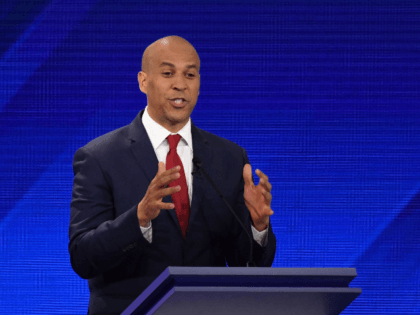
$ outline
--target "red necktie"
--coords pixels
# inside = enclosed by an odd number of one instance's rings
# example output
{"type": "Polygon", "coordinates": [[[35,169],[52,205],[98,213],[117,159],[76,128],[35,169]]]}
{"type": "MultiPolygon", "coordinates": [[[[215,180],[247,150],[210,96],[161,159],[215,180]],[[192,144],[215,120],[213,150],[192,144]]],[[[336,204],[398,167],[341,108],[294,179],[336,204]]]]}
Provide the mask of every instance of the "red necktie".
{"type": "Polygon", "coordinates": [[[181,167],[180,171],[180,177],[169,184],[170,188],[171,187],[179,185],[181,188],[181,190],[171,195],[173,201],[183,237],[186,238],[190,213],[189,197],[187,184],[184,170],[183,165],[179,156],[177,153],[177,146],[181,138],[177,133],[176,135],[169,135],[167,138],[170,148],[166,160],[166,169],[168,170],[174,167],[179,165],[181,167]]]}

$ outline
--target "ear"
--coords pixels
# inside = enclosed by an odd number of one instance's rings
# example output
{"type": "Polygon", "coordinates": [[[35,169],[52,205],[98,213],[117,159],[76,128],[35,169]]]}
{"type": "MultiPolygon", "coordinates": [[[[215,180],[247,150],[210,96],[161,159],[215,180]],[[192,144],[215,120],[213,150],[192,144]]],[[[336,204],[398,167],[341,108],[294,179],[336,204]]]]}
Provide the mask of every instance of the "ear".
{"type": "Polygon", "coordinates": [[[141,71],[138,74],[138,81],[140,90],[144,93],[147,94],[147,74],[145,72],[141,71]]]}
{"type": "Polygon", "coordinates": [[[200,82],[199,83],[200,85],[198,91],[198,97],[200,94],[201,81],[201,77],[199,73],[199,78],[200,82]]]}

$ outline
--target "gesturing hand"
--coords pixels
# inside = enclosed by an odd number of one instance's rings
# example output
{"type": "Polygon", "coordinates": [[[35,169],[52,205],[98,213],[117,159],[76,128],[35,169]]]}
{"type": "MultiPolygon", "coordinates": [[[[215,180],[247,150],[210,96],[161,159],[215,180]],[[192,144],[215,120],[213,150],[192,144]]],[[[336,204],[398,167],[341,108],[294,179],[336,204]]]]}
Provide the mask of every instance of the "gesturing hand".
{"type": "Polygon", "coordinates": [[[271,208],[271,202],[272,198],[271,191],[272,185],[269,183],[268,178],[264,173],[257,169],[256,172],[260,179],[259,183],[256,187],[254,184],[252,174],[252,169],[250,164],[245,164],[243,171],[243,175],[245,184],[244,189],[244,195],[245,203],[247,207],[250,212],[251,217],[254,226],[258,231],[262,231],[268,227],[269,221],[269,217],[274,213],[271,208]]]}
{"type": "Polygon", "coordinates": [[[180,177],[179,169],[180,171],[180,165],[167,170],[163,162],[159,162],[157,175],[155,177],[151,182],[145,195],[138,205],[137,212],[138,219],[141,226],[146,227],[149,221],[157,217],[162,209],[167,210],[174,208],[174,204],[162,202],[163,197],[170,195],[181,190],[180,186],[170,187],[165,188],[168,184],[180,177]]]}

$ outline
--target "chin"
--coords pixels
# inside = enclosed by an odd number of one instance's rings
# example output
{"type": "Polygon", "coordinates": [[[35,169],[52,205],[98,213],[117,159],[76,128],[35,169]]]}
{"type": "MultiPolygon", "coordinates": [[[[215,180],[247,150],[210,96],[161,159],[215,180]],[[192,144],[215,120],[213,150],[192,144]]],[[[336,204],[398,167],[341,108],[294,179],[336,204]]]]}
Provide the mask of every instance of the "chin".
{"type": "Polygon", "coordinates": [[[188,107],[185,107],[181,108],[172,108],[172,109],[169,114],[175,119],[178,120],[188,119],[187,118],[191,116],[189,115],[192,113],[192,109],[188,107]]]}
{"type": "Polygon", "coordinates": [[[183,116],[179,116],[173,115],[175,116],[172,116],[169,120],[173,125],[185,123],[188,121],[189,117],[190,116],[181,115],[183,116]]]}

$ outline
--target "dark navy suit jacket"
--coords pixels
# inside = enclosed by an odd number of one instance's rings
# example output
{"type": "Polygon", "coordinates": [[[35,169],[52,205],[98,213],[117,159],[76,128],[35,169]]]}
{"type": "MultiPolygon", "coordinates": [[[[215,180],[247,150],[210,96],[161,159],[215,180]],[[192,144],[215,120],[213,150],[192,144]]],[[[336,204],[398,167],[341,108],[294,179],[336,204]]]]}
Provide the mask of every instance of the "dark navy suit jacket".
{"type": "MultiPolygon", "coordinates": [[[[151,181],[156,175],[158,168],[158,160],[141,120],[142,110],[130,125],[118,129],[95,139],[77,151],[73,160],[74,180],[71,209],[69,252],[73,269],[81,278],[88,279],[90,292],[89,314],[119,314],[168,266],[244,266],[249,259],[249,240],[224,203],[204,177],[196,173],[193,177],[193,193],[188,233],[185,241],[182,236],[175,210],[164,210],[152,221],[153,241],[149,244],[142,235],[137,217],[137,206],[145,194],[151,181]]],[[[202,130],[191,124],[194,156],[199,157],[204,167],[251,233],[251,224],[249,212],[244,203],[244,192],[243,167],[248,160],[245,150],[232,142],[202,130]]],[[[276,241],[270,224],[267,245],[261,248],[254,240],[254,262],[259,266],[271,266],[275,255],[276,241]]],[[[163,201],[171,203],[171,196],[166,196],[163,201]]]]}

